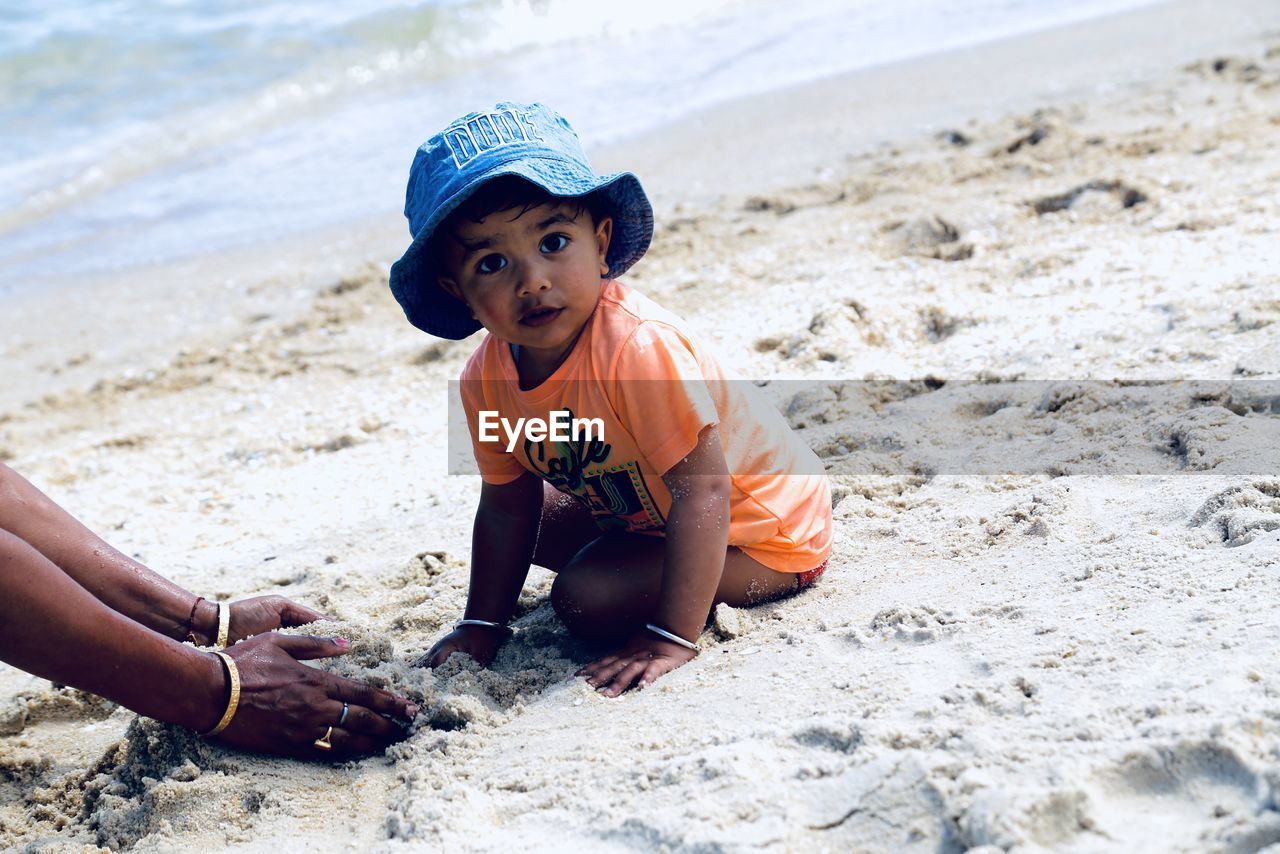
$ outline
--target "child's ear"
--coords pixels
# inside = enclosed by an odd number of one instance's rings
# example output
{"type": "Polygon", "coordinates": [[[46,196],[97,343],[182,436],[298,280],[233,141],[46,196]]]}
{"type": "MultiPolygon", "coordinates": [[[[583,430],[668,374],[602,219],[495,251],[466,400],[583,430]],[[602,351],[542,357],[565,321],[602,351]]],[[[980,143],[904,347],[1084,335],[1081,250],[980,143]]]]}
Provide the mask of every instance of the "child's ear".
{"type": "Polygon", "coordinates": [[[612,217],[604,215],[596,225],[595,239],[596,239],[600,272],[601,277],[608,275],[609,267],[606,258],[612,235],[612,217]]]}
{"type": "Polygon", "coordinates": [[[439,276],[437,280],[438,285],[449,294],[456,299],[465,303],[465,299],[463,299],[461,290],[456,281],[449,277],[439,276]]]}
{"type": "MultiPolygon", "coordinates": [[[[469,304],[462,295],[461,289],[455,280],[451,278],[440,276],[437,280],[438,285],[450,295],[470,308],[469,304]]],[[[474,311],[470,315],[475,318],[474,311]]]]}

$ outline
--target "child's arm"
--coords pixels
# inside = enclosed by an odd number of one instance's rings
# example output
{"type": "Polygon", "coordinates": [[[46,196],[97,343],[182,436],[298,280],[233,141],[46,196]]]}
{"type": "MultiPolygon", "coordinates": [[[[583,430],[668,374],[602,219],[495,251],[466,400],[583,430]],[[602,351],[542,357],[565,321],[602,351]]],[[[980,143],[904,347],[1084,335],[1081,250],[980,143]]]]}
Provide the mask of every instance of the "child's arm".
{"type": "MultiPolygon", "coordinates": [[[[533,557],[543,501],[543,481],[534,474],[526,471],[514,481],[499,485],[484,483],[473,527],[471,577],[464,618],[506,624],[514,610],[533,557]]],[[[472,625],[457,627],[438,641],[417,663],[422,666],[435,667],[444,663],[453,652],[464,652],[486,667],[491,662],[507,633],[504,629],[472,625]]]]}
{"type": "MultiPolygon", "coordinates": [[[[730,478],[716,426],[709,426],[700,434],[697,446],[662,477],[673,498],[667,520],[662,583],[653,624],[692,642],[698,638],[704,627],[724,571],[729,527],[730,478]]],[[[607,696],[616,696],[634,684],[643,688],[662,675],[691,660],[695,653],[646,629],[639,630],[616,655],[607,656],[578,671],[607,696]]]]}

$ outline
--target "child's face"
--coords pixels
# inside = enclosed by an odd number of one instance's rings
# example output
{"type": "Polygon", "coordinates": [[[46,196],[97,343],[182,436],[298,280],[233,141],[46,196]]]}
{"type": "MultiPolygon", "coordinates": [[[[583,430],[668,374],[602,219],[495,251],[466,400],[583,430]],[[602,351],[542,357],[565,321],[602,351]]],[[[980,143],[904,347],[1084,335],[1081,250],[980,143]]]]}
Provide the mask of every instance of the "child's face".
{"type": "Polygon", "coordinates": [[[479,322],[497,338],[519,346],[540,361],[556,362],[567,352],[595,308],[599,295],[601,278],[608,273],[606,258],[613,222],[608,216],[593,224],[590,214],[566,203],[542,204],[521,213],[516,209],[496,212],[479,222],[463,220],[445,242],[444,263],[447,274],[439,279],[441,287],[467,304],[479,322]]]}

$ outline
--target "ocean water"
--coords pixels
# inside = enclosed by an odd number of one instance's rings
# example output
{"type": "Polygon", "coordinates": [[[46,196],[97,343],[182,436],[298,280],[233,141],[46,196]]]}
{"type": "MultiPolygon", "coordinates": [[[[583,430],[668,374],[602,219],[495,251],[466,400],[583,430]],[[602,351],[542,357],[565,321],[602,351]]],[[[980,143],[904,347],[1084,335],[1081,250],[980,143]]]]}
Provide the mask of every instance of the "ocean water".
{"type": "Polygon", "coordinates": [[[1149,0],[652,0],[640,4],[594,0],[367,0],[348,4],[305,0],[5,0],[0,5],[0,295],[352,222],[401,210],[407,168],[418,144],[451,118],[501,98],[546,101],[570,118],[590,147],[617,140],[720,101],[846,71],[963,46],[1148,4],[1149,0]]]}

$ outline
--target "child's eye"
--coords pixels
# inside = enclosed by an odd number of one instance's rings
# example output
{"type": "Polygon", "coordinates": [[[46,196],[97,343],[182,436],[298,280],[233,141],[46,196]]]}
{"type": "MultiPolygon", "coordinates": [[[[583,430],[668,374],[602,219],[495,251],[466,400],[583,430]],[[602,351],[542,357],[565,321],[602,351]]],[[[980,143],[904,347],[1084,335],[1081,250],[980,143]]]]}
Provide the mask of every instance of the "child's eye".
{"type": "Polygon", "coordinates": [[[544,237],[541,242],[540,249],[543,253],[550,254],[563,250],[569,241],[567,235],[557,233],[544,237]]]}
{"type": "Polygon", "coordinates": [[[476,267],[477,271],[482,274],[492,274],[498,272],[506,267],[507,261],[504,257],[498,254],[490,254],[483,257],[477,262],[476,267]]]}

